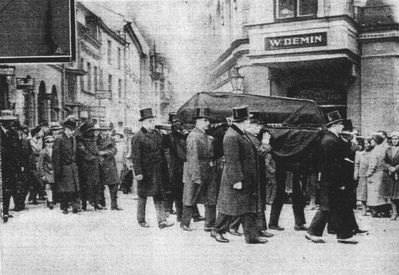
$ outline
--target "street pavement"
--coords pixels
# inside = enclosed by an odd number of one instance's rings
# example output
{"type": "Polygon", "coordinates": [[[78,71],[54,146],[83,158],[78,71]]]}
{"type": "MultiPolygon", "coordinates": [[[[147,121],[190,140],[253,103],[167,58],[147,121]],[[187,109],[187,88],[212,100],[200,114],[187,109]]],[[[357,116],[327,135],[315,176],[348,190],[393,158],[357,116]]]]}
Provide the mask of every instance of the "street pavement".
{"type": "MultiPolygon", "coordinates": [[[[325,235],[326,244],[314,244],[304,238],[304,232],[294,231],[291,205],[284,205],[280,225],[286,227],[284,231],[269,231],[276,235],[265,244],[246,244],[243,237],[225,235],[231,242],[227,244],[218,243],[203,230],[203,222],[193,223],[193,232],[183,232],[177,224],[170,228],[161,229],[157,227],[154,208],[151,198],[147,204],[147,221],[152,227],[148,229],[139,227],[136,221],[136,201],[132,195],[119,194],[119,203],[124,211],[90,211],[74,214],[63,215],[58,206],[53,210],[46,209],[44,203],[37,206],[28,205],[29,209],[18,213],[12,212],[14,216],[7,224],[1,224],[0,274],[14,275],[37,274],[174,274],[399,274],[399,221],[392,221],[388,219],[365,217],[356,214],[360,228],[370,230],[369,236],[358,237],[360,242],[356,245],[338,244],[334,235],[325,235]]],[[[306,217],[309,224],[315,212],[314,210],[306,210],[306,217]]],[[[169,220],[175,221],[176,216],[172,215],[169,220]]],[[[271,209],[268,205],[267,218],[271,209]]],[[[205,210],[200,206],[201,214],[205,210]]]]}

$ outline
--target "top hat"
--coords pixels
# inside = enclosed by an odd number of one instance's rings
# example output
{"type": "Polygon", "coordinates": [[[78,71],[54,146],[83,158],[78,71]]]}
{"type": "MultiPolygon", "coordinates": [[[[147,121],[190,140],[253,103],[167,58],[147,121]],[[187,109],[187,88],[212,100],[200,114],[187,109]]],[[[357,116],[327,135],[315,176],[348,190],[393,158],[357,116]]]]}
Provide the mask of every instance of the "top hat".
{"type": "Polygon", "coordinates": [[[171,112],[170,114],[169,112],[169,117],[168,121],[171,123],[177,122],[181,122],[181,121],[180,119],[176,117],[176,113],[175,112],[171,112]]]}
{"type": "Polygon", "coordinates": [[[1,110],[0,115],[0,121],[11,120],[16,120],[19,119],[15,116],[14,115],[12,110],[1,110]]]}
{"type": "Polygon", "coordinates": [[[151,108],[148,108],[140,110],[140,114],[141,118],[140,117],[139,121],[142,121],[146,119],[153,118],[155,117],[152,112],[152,109],[151,108]]]}
{"type": "Polygon", "coordinates": [[[340,114],[338,110],[335,111],[327,113],[327,120],[328,120],[326,124],[328,126],[332,125],[332,124],[344,121],[344,119],[342,119],[340,114]]]}
{"type": "Polygon", "coordinates": [[[240,122],[245,120],[253,116],[249,114],[248,110],[248,106],[241,106],[239,107],[233,107],[232,112],[233,110],[233,122],[240,122]]]}
{"type": "Polygon", "coordinates": [[[51,122],[50,125],[50,131],[54,131],[63,129],[59,122],[51,122]]]}
{"type": "Polygon", "coordinates": [[[205,107],[197,107],[196,109],[195,107],[194,119],[205,118],[210,119],[210,109],[205,107]]]}
{"type": "Polygon", "coordinates": [[[75,118],[70,116],[71,117],[67,117],[67,119],[63,122],[63,126],[64,128],[75,129],[77,126],[77,122],[75,118]]]}
{"type": "Polygon", "coordinates": [[[345,131],[349,131],[352,132],[353,130],[353,125],[351,119],[345,119],[347,120],[343,120],[343,124],[344,126],[343,130],[345,131]]]}
{"type": "Polygon", "coordinates": [[[80,131],[83,133],[90,131],[91,131],[95,130],[94,125],[94,123],[90,122],[87,122],[83,123],[80,127],[80,131]]]}

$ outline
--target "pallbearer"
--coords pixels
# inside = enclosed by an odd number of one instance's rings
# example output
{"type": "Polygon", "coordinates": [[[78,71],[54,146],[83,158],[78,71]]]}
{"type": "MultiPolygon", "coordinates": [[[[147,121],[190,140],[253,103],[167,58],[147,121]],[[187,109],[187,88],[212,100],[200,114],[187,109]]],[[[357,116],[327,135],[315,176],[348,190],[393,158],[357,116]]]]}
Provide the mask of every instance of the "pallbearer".
{"type": "Polygon", "coordinates": [[[153,197],[159,227],[160,229],[174,225],[168,222],[167,223],[164,203],[165,197],[165,190],[168,183],[168,169],[166,159],[164,153],[164,142],[162,134],[155,128],[155,122],[151,107],[140,111],[142,127],[138,133],[132,138],[132,147],[131,158],[133,163],[133,167],[138,183],[137,191],[138,193],[138,199],[137,220],[140,226],[147,228],[150,226],[145,219],[145,210],[147,197],[153,197]]]}
{"type": "Polygon", "coordinates": [[[210,126],[209,108],[197,108],[195,112],[196,127],[190,133],[187,138],[187,151],[186,160],[184,164],[183,180],[184,184],[183,199],[183,219],[181,224],[181,228],[186,231],[191,231],[190,224],[191,219],[195,211],[196,204],[205,204],[205,231],[211,231],[215,223],[216,217],[216,206],[217,194],[216,175],[215,166],[213,160],[213,148],[212,144],[213,138],[205,132],[210,126]]]}
{"type": "Polygon", "coordinates": [[[229,242],[223,235],[227,230],[232,218],[240,216],[244,231],[245,239],[247,243],[266,243],[267,239],[259,236],[259,232],[256,223],[257,212],[261,212],[258,202],[259,197],[258,188],[259,184],[258,165],[258,156],[256,148],[244,131],[249,127],[249,115],[247,106],[240,107],[233,108],[233,122],[231,126],[227,131],[224,138],[223,145],[225,161],[218,200],[217,209],[219,211],[215,227],[211,234],[218,242],[229,242]]]}

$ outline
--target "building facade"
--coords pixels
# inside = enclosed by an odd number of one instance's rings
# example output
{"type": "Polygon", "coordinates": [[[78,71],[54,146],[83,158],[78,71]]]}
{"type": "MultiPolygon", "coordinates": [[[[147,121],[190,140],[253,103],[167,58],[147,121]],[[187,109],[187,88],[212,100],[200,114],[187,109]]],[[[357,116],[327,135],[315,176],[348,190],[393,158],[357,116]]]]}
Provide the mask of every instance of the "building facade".
{"type": "Polygon", "coordinates": [[[220,55],[211,66],[210,89],[214,91],[231,91],[229,76],[232,68],[237,68],[244,77],[244,92],[257,94],[311,99],[318,103],[325,113],[335,109],[339,110],[343,116],[351,119],[355,127],[365,134],[382,129],[389,131],[399,128],[399,121],[392,114],[396,112],[398,107],[397,98],[399,94],[396,84],[398,58],[397,13],[398,4],[394,1],[310,0],[221,0],[210,1],[209,8],[211,16],[209,28],[220,42],[220,55]]]}

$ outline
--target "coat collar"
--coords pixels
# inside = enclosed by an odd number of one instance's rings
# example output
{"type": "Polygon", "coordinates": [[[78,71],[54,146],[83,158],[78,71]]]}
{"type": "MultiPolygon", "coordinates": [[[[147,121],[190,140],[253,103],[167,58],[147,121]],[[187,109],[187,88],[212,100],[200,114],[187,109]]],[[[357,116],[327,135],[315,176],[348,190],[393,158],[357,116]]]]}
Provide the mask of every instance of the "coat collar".
{"type": "Polygon", "coordinates": [[[238,128],[235,124],[232,124],[230,127],[235,131],[241,135],[242,135],[246,134],[238,128]]]}

